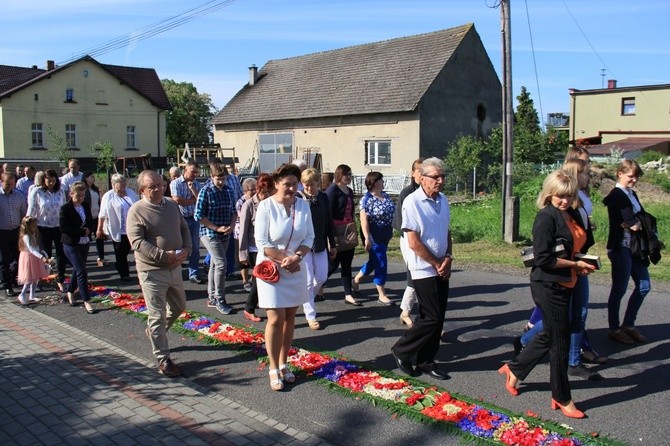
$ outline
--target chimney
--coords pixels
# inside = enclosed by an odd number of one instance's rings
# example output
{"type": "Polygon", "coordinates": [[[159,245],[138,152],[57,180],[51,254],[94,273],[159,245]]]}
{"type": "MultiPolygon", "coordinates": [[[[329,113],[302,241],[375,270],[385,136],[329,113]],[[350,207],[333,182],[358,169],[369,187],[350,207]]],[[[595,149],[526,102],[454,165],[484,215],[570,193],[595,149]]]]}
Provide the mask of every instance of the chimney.
{"type": "Polygon", "coordinates": [[[48,72],[55,69],[55,62],[52,60],[47,60],[46,68],[48,72]]]}
{"type": "Polygon", "coordinates": [[[249,68],[249,86],[253,86],[257,80],[257,68],[253,63],[249,68]]]}
{"type": "Polygon", "coordinates": [[[617,87],[617,80],[613,79],[609,79],[608,82],[608,89],[616,89],[617,87]]]}

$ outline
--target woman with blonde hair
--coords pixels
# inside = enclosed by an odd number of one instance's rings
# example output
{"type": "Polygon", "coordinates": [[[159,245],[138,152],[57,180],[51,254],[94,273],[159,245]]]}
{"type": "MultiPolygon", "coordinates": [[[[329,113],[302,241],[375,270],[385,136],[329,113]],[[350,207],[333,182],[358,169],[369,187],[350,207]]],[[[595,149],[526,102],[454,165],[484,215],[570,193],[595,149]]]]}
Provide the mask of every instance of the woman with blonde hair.
{"type": "Polygon", "coordinates": [[[568,356],[570,341],[570,330],[569,307],[573,289],[577,281],[577,275],[589,275],[595,268],[583,260],[574,260],[574,255],[580,252],[587,241],[586,231],[575,221],[581,217],[571,206],[578,192],[578,180],[564,170],[556,170],[547,176],[537,200],[537,206],[540,210],[535,219],[532,232],[533,240],[534,263],[530,277],[530,287],[533,300],[543,311],[543,330],[510,362],[499,369],[499,373],[506,375],[505,387],[512,396],[518,396],[517,383],[523,381],[547,352],[550,356],[550,381],[552,396],[551,409],[560,409],[565,416],[572,418],[582,418],[586,416],[575,405],[572,399],[568,377],[568,356]],[[555,252],[554,247],[559,243],[563,244],[565,255],[555,252]]]}

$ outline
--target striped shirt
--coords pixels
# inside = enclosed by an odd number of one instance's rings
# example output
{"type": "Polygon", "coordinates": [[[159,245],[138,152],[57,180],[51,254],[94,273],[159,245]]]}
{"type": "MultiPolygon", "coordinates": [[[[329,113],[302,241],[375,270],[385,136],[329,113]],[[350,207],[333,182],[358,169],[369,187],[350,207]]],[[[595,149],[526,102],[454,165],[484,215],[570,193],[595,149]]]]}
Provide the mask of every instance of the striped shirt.
{"type": "MultiPolygon", "coordinates": [[[[206,218],[212,222],[215,226],[229,226],[234,222],[237,215],[235,206],[236,202],[233,190],[226,184],[220,189],[210,182],[201,189],[195,207],[194,219],[199,220],[206,218]]],[[[200,227],[200,235],[204,237],[211,238],[218,237],[226,239],[229,236],[219,233],[202,225],[200,227]]]]}

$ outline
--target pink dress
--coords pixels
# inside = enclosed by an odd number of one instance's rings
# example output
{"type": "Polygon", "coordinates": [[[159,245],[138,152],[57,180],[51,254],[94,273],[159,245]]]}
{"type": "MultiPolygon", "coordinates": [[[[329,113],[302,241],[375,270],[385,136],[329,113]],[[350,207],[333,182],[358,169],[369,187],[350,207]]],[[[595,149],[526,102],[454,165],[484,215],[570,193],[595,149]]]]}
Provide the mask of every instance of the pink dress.
{"type": "Polygon", "coordinates": [[[37,247],[28,245],[30,241],[27,235],[24,238],[24,244],[28,250],[23,250],[20,252],[18,264],[18,275],[17,280],[19,284],[34,283],[48,276],[48,269],[42,259],[44,257],[37,247]]]}

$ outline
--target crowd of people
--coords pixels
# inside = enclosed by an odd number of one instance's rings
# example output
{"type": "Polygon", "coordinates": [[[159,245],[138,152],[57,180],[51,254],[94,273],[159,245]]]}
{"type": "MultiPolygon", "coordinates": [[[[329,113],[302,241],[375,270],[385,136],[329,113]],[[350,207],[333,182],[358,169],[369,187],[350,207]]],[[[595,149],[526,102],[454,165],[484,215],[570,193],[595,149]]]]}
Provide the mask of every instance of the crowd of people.
{"type": "MultiPolygon", "coordinates": [[[[21,179],[5,165],[0,178],[0,273],[7,298],[15,296],[14,285],[23,287],[17,298],[24,306],[39,299],[34,292],[53,267],[58,288],[69,305],[77,306],[77,291],[87,314],[95,313],[88,290],[87,261],[90,243],[95,243],[98,267],[106,266],[104,241],[111,240],[120,281],[132,281],[128,255],[133,251],[137,276],[148,309],[147,334],[161,374],[172,377],[181,373],[171,359],[166,332],[186,306],[185,280],[207,286],[208,306],[226,315],[235,311],[226,301],[226,281],[238,267],[247,297],[242,317],[254,323],[262,322],[261,308],[266,316],[265,334],[271,390],[280,390],[297,379],[287,364],[299,306],[312,330],[324,328],[317,318],[317,303],[322,300],[324,283],[339,267],[345,305],[363,306],[359,286],[370,275],[382,306],[397,304],[386,294],[387,250],[395,229],[400,234],[400,247],[407,270],[407,285],[400,303],[400,321],[408,327],[391,349],[399,370],[411,376],[426,374],[442,381],[450,376],[435,363],[443,331],[453,256],[450,203],[444,193],[445,167],[438,157],[413,162],[411,181],[395,202],[385,191],[383,173],[370,171],[364,180],[366,191],[357,206],[352,188],[352,169],[344,164],[337,166],[328,185],[328,177],[301,163],[287,164],[253,179],[241,180],[215,159],[208,167],[209,177],[204,183],[198,180],[199,166],[190,160],[183,169],[171,168],[169,179],[153,171],[140,172],[137,193],[130,188],[124,175],[113,174],[110,190],[101,195],[92,172],[80,172],[76,158],[68,161],[68,172],[61,177],[52,169],[37,173],[30,165],[17,170],[21,179]],[[367,258],[354,277],[352,263],[358,246],[366,250],[367,258]],[[200,245],[207,250],[208,274],[202,277],[200,245]],[[65,284],[66,265],[71,265],[71,280],[65,284]],[[181,266],[186,262],[188,275],[183,279],[181,266]],[[412,319],[413,306],[418,305],[418,314],[412,319]]],[[[602,379],[582,362],[601,364],[608,360],[592,348],[586,331],[589,295],[588,275],[596,268],[582,257],[594,243],[588,152],[575,148],[567,155],[564,167],[547,175],[537,202],[538,211],[532,230],[533,250],[530,289],[535,306],[523,334],[514,339],[514,358],[497,370],[505,376],[505,387],[512,396],[519,395],[519,384],[549,352],[552,407],[572,418],[585,417],[572,400],[568,378],[602,379]]],[[[639,257],[632,245],[644,228],[639,217],[644,210],[633,188],[643,172],[635,161],[624,160],[617,169],[617,185],[603,201],[609,213],[608,256],[612,264],[612,286],[608,301],[609,338],[622,344],[647,341],[635,324],[637,314],[650,287],[648,259],[639,257]],[[618,314],[630,278],[635,283],[622,323],[618,314]]]]}

